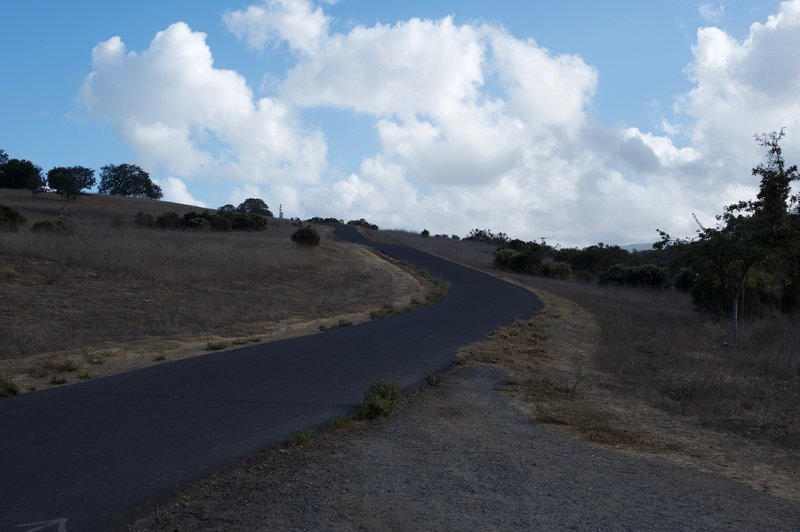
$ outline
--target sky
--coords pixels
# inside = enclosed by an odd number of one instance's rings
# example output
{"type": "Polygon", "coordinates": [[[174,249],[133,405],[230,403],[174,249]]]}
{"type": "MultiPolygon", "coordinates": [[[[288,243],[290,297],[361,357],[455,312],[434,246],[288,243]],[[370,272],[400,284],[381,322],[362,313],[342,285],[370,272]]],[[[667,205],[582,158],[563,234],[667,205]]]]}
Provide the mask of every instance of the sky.
{"type": "Polygon", "coordinates": [[[256,196],[287,217],[364,218],[383,227],[465,236],[473,227],[563,246],[654,242],[659,228],[682,238],[696,234],[694,215],[707,226],[726,204],[754,197],[759,185],[749,170],[765,158],[753,135],[787,128],[782,145],[789,164],[800,158],[800,1],[686,0],[443,1],[300,0],[198,1],[3,0],[0,33],[3,73],[0,79],[0,147],[12,158],[29,159],[43,168],[80,165],[98,170],[105,164],[138,163],[163,188],[167,200],[215,208],[256,196]]]}

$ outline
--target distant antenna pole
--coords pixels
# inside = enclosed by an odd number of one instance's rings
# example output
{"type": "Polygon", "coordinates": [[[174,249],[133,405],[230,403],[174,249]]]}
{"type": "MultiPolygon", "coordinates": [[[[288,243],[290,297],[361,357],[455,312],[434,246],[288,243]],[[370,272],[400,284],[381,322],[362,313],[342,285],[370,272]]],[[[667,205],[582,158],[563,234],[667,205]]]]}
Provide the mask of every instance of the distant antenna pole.
{"type": "Polygon", "coordinates": [[[279,204],[279,219],[283,219],[284,215],[283,214],[282,208],[282,204],[279,204]]]}

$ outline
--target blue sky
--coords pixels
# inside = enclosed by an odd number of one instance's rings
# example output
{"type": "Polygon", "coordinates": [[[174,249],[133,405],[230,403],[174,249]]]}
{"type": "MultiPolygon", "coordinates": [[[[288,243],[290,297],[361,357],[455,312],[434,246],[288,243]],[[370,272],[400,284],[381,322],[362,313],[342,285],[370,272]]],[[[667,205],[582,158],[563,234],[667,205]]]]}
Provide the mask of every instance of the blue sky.
{"type": "Polygon", "coordinates": [[[534,2],[410,1],[406,2],[275,0],[244,2],[151,1],[129,2],[14,0],[4,3],[0,29],[4,74],[0,89],[0,147],[12,157],[32,160],[43,168],[79,164],[97,169],[108,163],[137,162],[161,184],[169,199],[214,207],[256,196],[291,216],[364,217],[382,226],[465,234],[473,227],[489,228],[523,238],[547,237],[568,246],[602,241],[624,243],[654,240],[656,226],[682,236],[693,233],[692,212],[707,221],[727,203],[752,195],[757,185],[748,174],[761,155],[751,135],[787,126],[786,155],[800,154],[800,115],[796,96],[800,83],[800,2],[655,0],[534,2]]]}

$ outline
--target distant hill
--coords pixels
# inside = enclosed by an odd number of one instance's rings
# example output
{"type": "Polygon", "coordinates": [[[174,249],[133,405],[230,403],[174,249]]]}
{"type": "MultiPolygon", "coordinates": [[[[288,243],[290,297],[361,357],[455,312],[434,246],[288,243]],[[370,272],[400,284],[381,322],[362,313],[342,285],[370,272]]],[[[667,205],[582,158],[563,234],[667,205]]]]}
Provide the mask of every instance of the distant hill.
{"type": "Polygon", "coordinates": [[[620,247],[630,252],[652,250],[652,243],[639,243],[635,244],[629,244],[620,247]]]}

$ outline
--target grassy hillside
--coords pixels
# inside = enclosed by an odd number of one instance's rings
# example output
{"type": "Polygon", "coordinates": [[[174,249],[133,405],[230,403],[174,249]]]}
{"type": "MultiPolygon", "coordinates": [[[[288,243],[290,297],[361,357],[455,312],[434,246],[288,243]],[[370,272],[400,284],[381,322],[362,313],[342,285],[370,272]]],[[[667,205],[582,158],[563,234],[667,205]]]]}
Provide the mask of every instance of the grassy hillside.
{"type": "Polygon", "coordinates": [[[321,246],[312,249],[298,248],[289,239],[296,227],[290,222],[273,218],[265,232],[226,232],[163,230],[136,226],[133,216],[140,211],[157,216],[168,210],[183,214],[198,208],[158,201],[94,195],[80,197],[76,203],[65,203],[55,194],[40,194],[34,199],[24,191],[0,190],[0,204],[19,210],[29,220],[18,232],[0,232],[0,376],[12,377],[22,389],[105,374],[115,363],[125,368],[158,358],[173,358],[191,352],[282,335],[316,330],[321,320],[357,320],[385,304],[400,304],[420,295],[421,285],[415,278],[358,247],[339,243],[324,226],[321,246]],[[45,234],[29,231],[33,223],[55,219],[60,215],[76,225],[74,234],[45,234]],[[138,362],[120,362],[136,353],[138,362]]]}

